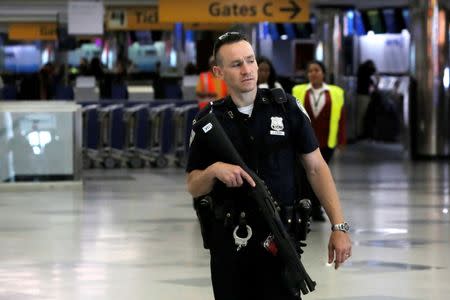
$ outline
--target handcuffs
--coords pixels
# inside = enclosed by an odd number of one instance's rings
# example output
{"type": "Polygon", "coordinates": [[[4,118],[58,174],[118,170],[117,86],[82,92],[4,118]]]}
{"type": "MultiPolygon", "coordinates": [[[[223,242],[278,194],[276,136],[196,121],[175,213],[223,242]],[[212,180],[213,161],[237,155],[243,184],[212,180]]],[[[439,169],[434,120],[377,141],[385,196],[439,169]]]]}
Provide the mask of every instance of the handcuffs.
{"type": "Polygon", "coordinates": [[[249,239],[252,237],[252,230],[250,226],[248,225],[246,225],[247,235],[246,237],[239,237],[237,234],[238,228],[239,230],[240,225],[237,225],[234,230],[233,233],[233,237],[235,241],[235,244],[237,247],[236,251],[239,251],[242,247],[246,247],[249,239]]]}

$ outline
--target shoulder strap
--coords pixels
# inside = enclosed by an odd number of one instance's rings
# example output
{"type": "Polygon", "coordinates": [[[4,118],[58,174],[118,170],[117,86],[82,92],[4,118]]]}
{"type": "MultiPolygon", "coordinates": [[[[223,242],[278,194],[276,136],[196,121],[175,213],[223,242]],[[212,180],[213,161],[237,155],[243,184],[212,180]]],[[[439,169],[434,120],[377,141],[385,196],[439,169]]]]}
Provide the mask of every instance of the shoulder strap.
{"type": "Polygon", "coordinates": [[[285,103],[287,102],[287,98],[285,93],[283,89],[279,88],[272,88],[271,90],[272,98],[275,102],[276,103],[281,105],[284,112],[286,112],[285,103]]]}

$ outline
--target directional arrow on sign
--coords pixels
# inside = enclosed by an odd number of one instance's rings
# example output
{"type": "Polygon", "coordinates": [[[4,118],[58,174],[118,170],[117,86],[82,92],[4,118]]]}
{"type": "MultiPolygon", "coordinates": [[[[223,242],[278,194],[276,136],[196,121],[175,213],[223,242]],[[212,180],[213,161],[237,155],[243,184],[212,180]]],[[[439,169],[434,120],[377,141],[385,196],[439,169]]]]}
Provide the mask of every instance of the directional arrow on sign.
{"type": "Polygon", "coordinates": [[[280,11],[285,12],[292,12],[292,16],[291,14],[290,18],[291,19],[295,18],[296,15],[300,13],[301,9],[294,0],[289,0],[289,2],[291,5],[291,7],[282,7],[281,6],[280,11]]]}

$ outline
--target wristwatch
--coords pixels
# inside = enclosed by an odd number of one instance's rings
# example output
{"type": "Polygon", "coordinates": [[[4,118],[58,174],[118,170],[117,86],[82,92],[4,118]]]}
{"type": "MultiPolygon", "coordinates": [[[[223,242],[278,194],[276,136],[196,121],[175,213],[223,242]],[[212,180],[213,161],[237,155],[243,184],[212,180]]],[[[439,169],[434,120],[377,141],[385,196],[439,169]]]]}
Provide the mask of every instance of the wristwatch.
{"type": "Polygon", "coordinates": [[[348,223],[346,222],[341,223],[332,225],[331,230],[334,231],[340,231],[345,232],[345,233],[349,231],[350,227],[348,223]]]}

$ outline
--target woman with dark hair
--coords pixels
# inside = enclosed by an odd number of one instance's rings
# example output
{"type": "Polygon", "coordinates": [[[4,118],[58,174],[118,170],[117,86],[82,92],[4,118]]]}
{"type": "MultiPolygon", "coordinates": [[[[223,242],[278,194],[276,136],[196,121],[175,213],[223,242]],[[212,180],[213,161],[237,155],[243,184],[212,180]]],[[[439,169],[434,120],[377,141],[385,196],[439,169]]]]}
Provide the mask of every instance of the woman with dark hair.
{"type": "Polygon", "coordinates": [[[276,80],[277,75],[272,63],[271,62],[268,58],[264,57],[259,57],[259,59],[257,59],[258,67],[258,87],[261,88],[282,88],[281,84],[277,81],[276,80]]]}
{"type": "MultiPolygon", "coordinates": [[[[324,82],[326,71],[325,67],[321,61],[310,61],[307,66],[307,76],[310,83],[297,85],[292,89],[292,94],[304,107],[310,117],[311,123],[319,143],[320,151],[325,161],[329,163],[333,155],[336,146],[346,144],[345,127],[344,92],[339,86],[327,84],[324,82]]],[[[313,193],[311,188],[307,188],[307,193],[311,200],[313,205],[312,218],[317,221],[325,221],[321,207],[316,195],[313,193]]]]}

